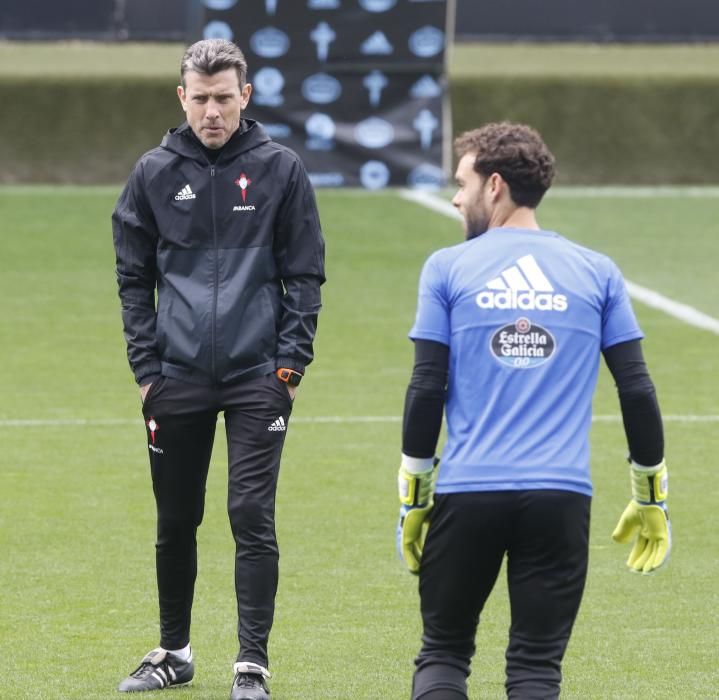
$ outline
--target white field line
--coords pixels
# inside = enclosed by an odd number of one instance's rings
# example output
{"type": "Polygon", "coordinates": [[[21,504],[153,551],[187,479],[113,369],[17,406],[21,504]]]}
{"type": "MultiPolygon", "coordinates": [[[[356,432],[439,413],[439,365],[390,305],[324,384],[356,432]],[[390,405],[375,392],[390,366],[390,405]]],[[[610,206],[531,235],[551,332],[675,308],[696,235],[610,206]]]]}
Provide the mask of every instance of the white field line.
{"type": "MultiPolygon", "coordinates": [[[[719,335],[719,320],[708,315],[688,305],[669,298],[654,290],[645,287],[625,279],[630,296],[640,302],[675,318],[687,324],[719,335]]],[[[406,199],[444,215],[461,221],[461,216],[451,203],[431,193],[413,190],[400,190],[400,196],[406,199]]],[[[610,188],[591,188],[604,191],[610,188]]],[[[667,188],[652,188],[660,191],[667,188]]]]}
{"type": "MultiPolygon", "coordinates": [[[[102,419],[0,419],[0,428],[67,427],[102,427],[142,425],[142,417],[132,418],[102,419]]],[[[298,416],[291,419],[291,424],[361,424],[384,423],[401,423],[402,416],[298,416]]],[[[707,414],[703,415],[689,414],[669,414],[662,417],[664,423],[719,423],[719,415],[707,414]]],[[[621,415],[603,414],[593,415],[592,421],[596,423],[613,423],[621,421],[621,415]]],[[[221,417],[218,422],[224,422],[221,417]]]]}

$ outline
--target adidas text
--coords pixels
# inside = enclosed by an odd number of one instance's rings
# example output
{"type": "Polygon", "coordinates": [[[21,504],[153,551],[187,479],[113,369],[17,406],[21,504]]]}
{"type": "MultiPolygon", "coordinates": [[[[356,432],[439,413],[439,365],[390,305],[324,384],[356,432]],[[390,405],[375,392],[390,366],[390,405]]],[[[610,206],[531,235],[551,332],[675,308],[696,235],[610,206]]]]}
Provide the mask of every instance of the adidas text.
{"type": "Polygon", "coordinates": [[[254,205],[237,205],[233,207],[233,212],[248,211],[255,211],[256,209],[254,205]]]}
{"type": "Polygon", "coordinates": [[[562,294],[553,294],[545,292],[537,292],[533,290],[519,291],[514,288],[501,291],[481,291],[476,298],[476,304],[483,309],[514,309],[548,311],[566,311],[568,304],[567,297],[562,294]]]}
{"type": "Polygon", "coordinates": [[[282,416],[280,416],[268,427],[268,431],[286,431],[286,425],[284,420],[282,416]]]}
{"type": "Polygon", "coordinates": [[[191,200],[196,198],[196,195],[192,191],[188,183],[182,190],[181,190],[176,194],[174,198],[178,201],[183,200],[191,200]]]}

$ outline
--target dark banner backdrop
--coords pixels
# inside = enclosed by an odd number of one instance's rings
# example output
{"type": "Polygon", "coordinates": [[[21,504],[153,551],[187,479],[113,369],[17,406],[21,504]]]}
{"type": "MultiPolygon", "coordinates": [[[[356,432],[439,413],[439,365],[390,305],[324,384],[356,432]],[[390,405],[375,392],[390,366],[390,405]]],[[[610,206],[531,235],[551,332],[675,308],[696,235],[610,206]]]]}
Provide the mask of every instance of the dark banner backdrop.
{"type": "Polygon", "coordinates": [[[454,0],[203,0],[202,37],[223,37],[235,41],[246,53],[254,94],[246,114],[261,121],[274,139],[289,146],[301,156],[315,186],[359,186],[372,189],[394,186],[438,188],[445,184],[448,164],[446,135],[450,127],[444,52],[450,39],[446,28],[454,0]]]}
{"type": "MultiPolygon", "coordinates": [[[[458,41],[482,40],[579,41],[615,42],[628,41],[656,42],[719,41],[719,3],[715,0],[505,0],[491,2],[480,0],[456,0],[456,36],[458,41]]],[[[205,3],[201,0],[0,0],[0,38],[87,39],[185,41],[196,37],[204,13],[208,8],[220,10],[230,4],[221,0],[205,3]]],[[[358,0],[339,0],[336,4],[319,0],[314,7],[341,5],[343,10],[360,11],[358,0]]],[[[309,0],[277,0],[278,13],[288,3],[307,10],[309,0]]],[[[236,12],[251,5],[250,0],[237,0],[236,12]]]]}

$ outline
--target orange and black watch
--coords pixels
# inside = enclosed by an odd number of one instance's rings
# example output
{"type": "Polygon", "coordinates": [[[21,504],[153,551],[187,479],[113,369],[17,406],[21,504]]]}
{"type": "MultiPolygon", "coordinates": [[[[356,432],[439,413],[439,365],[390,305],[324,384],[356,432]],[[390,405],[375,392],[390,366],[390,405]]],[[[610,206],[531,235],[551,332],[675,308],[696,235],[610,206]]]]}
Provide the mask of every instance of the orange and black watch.
{"type": "Polygon", "coordinates": [[[282,381],[290,385],[295,387],[299,385],[303,375],[299,372],[288,368],[277,368],[276,373],[277,377],[282,381]]]}

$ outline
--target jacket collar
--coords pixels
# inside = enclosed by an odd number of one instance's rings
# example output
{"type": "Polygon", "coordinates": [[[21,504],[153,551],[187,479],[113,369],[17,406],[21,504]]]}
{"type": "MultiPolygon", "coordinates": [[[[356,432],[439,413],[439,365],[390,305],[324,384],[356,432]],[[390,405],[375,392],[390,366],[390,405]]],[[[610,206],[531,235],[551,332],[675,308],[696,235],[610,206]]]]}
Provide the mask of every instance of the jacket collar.
{"type": "MultiPolygon", "coordinates": [[[[269,137],[261,124],[254,120],[242,119],[240,124],[239,133],[235,132],[222,149],[218,161],[233,158],[243,153],[270,141],[269,137]]],[[[161,147],[183,156],[205,164],[207,160],[199,141],[192,131],[188,124],[185,122],[178,127],[170,129],[164,137],[161,143],[161,147]]]]}

